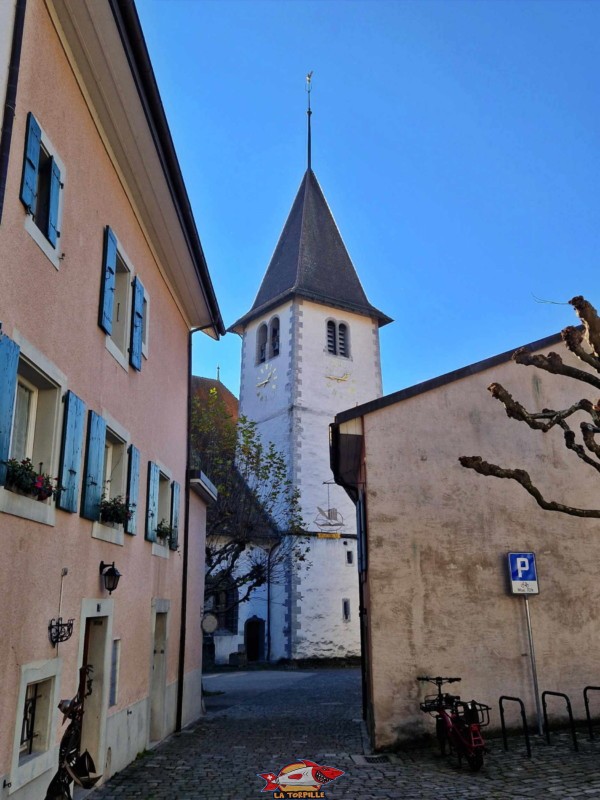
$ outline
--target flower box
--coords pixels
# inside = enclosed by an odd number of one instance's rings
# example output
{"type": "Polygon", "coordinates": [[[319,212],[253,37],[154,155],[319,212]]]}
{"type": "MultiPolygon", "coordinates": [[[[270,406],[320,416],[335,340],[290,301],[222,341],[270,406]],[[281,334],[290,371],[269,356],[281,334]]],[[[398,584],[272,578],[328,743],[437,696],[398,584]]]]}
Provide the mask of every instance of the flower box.
{"type": "Polygon", "coordinates": [[[100,507],[99,511],[100,517],[100,521],[105,524],[113,526],[124,525],[130,520],[133,514],[134,504],[128,504],[124,498],[120,495],[113,498],[107,498],[103,496],[100,502],[100,507]]]}
{"type": "Polygon", "coordinates": [[[30,459],[26,458],[21,460],[13,459],[6,460],[7,470],[5,484],[6,489],[15,493],[30,497],[38,501],[43,502],[55,497],[61,488],[57,478],[53,479],[49,474],[43,472],[43,463],[39,464],[39,470],[35,469],[30,459]]]}

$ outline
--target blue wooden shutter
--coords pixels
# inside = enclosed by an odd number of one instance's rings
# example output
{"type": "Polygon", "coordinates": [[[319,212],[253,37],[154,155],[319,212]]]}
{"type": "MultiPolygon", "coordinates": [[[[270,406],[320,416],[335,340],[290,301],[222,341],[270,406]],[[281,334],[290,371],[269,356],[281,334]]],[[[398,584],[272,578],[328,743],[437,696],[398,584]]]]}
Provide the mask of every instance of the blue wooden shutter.
{"type": "Polygon", "coordinates": [[[133,282],[133,298],[132,317],[130,347],[130,354],[129,358],[131,366],[140,372],[142,365],[143,322],[144,288],[140,280],[136,277],[133,282]]]}
{"type": "Polygon", "coordinates": [[[12,423],[20,349],[18,345],[7,336],[0,334],[0,485],[4,485],[6,480],[6,465],[10,452],[10,443],[12,423]]]}
{"type": "Polygon", "coordinates": [[[106,333],[110,335],[112,331],[112,326],[115,284],[115,277],[117,261],[117,240],[113,232],[109,226],[106,226],[104,239],[103,262],[100,299],[99,320],[99,325],[106,333]]]}
{"type": "Polygon", "coordinates": [[[59,479],[61,489],[56,503],[57,507],[65,511],[76,512],[77,506],[83,437],[85,406],[84,402],[72,392],[68,391],[64,398],[65,407],[64,412],[59,479]]]}
{"type": "Polygon", "coordinates": [[[146,525],[145,538],[149,541],[156,542],[156,528],[160,520],[158,520],[158,507],[159,491],[160,471],[158,465],[150,461],[148,465],[148,481],[147,502],[146,525]]]}
{"type": "Polygon", "coordinates": [[[139,490],[140,466],[140,452],[134,445],[130,445],[128,449],[129,456],[127,480],[127,495],[126,493],[127,502],[130,508],[131,516],[125,526],[125,531],[132,535],[136,534],[137,524],[137,510],[139,490]]]}
{"type": "Polygon", "coordinates": [[[53,247],[56,247],[57,239],[61,233],[57,230],[58,222],[59,201],[61,185],[61,175],[60,170],[54,158],[51,158],[51,173],[49,199],[48,238],[53,247]]]}
{"type": "Polygon", "coordinates": [[[170,520],[171,530],[171,535],[169,545],[171,550],[177,550],[178,546],[178,542],[180,507],[180,483],[173,481],[171,489],[171,516],[170,520]]]}
{"type": "Polygon", "coordinates": [[[90,410],[88,417],[88,429],[81,506],[81,516],[90,520],[99,520],[100,512],[100,501],[104,492],[103,480],[106,439],[106,421],[94,411],[90,410]]]}
{"type": "Polygon", "coordinates": [[[37,183],[41,142],[41,131],[40,127],[32,113],[29,111],[27,119],[26,137],[24,159],[20,194],[20,198],[29,213],[33,214],[36,206],[37,188],[37,183]]]}

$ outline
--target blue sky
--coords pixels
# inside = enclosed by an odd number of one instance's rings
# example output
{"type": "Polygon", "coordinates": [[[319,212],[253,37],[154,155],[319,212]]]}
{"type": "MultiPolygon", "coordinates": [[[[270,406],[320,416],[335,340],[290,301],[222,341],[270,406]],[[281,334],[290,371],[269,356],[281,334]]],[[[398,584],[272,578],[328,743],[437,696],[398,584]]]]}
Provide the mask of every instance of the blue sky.
{"type": "MultiPolygon", "coordinates": [[[[138,10],[224,320],[229,326],[251,306],[306,168],[305,74],[313,69],[313,166],[371,303],[396,320],[381,330],[384,391],[389,393],[550,334],[575,321],[570,306],[559,305],[578,293],[600,304],[597,278],[600,258],[600,122],[598,86],[600,71],[600,2],[572,0],[418,0],[137,0],[138,10]]],[[[222,381],[237,394],[239,386],[240,339],[231,333],[217,343],[196,333],[193,372],[213,378],[220,364],[222,381]]]]}

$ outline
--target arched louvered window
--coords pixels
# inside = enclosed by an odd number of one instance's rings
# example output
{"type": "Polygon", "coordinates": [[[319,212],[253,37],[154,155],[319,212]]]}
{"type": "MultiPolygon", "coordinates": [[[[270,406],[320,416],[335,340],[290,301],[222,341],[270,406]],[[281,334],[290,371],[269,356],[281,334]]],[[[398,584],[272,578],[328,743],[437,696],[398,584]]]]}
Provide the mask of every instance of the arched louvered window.
{"type": "Polygon", "coordinates": [[[271,320],[270,327],[270,357],[273,357],[279,355],[280,341],[280,328],[279,319],[280,318],[276,317],[271,320]]]}
{"type": "Polygon", "coordinates": [[[348,331],[346,323],[338,323],[338,355],[344,357],[348,357],[349,353],[348,340],[348,331]]]}
{"type": "Polygon", "coordinates": [[[327,351],[332,354],[337,354],[337,338],[336,325],[334,321],[330,320],[327,323],[327,351]]]}
{"type": "Polygon", "coordinates": [[[257,338],[257,363],[263,363],[266,361],[267,353],[267,326],[264,322],[259,328],[257,338]]]}
{"type": "Polygon", "coordinates": [[[338,323],[333,320],[328,320],[326,329],[327,335],[327,344],[326,348],[328,353],[346,358],[350,358],[349,326],[343,322],[338,323]]]}

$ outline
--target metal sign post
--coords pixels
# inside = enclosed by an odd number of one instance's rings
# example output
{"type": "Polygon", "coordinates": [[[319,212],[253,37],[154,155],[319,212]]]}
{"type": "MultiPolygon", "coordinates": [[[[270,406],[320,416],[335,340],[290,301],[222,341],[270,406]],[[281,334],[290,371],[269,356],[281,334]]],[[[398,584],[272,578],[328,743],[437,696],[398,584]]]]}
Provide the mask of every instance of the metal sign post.
{"type": "Polygon", "coordinates": [[[529,594],[539,594],[539,587],[534,553],[508,553],[508,563],[512,594],[523,596],[525,606],[534,692],[539,736],[543,736],[543,729],[535,654],[528,598],[529,594]]]}

